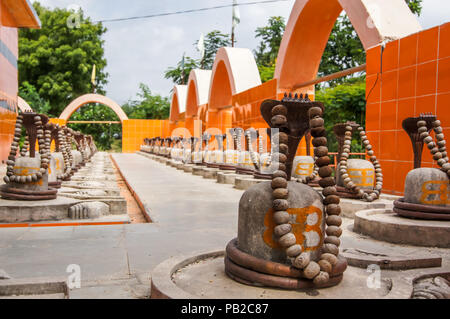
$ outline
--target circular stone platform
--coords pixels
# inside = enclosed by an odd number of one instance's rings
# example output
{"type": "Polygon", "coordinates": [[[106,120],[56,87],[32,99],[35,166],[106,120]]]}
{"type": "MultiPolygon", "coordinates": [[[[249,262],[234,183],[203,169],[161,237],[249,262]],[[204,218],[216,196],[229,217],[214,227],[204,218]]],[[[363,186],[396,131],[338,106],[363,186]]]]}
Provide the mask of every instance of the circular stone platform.
{"type": "Polygon", "coordinates": [[[403,244],[419,246],[450,248],[450,221],[438,221],[411,219],[400,217],[391,210],[381,209],[370,209],[357,212],[355,215],[354,231],[371,237],[375,239],[398,244],[403,244]]]}
{"type": "Polygon", "coordinates": [[[53,200],[29,201],[21,201],[0,199],[0,223],[16,223],[34,221],[46,221],[67,219],[68,215],[69,207],[82,201],[81,200],[59,196],[53,200]]]}
{"type": "Polygon", "coordinates": [[[340,203],[342,214],[341,216],[350,218],[355,219],[355,214],[359,211],[371,209],[385,209],[385,210],[393,208],[393,201],[385,199],[379,199],[372,201],[374,202],[369,202],[362,200],[355,199],[341,198],[340,203]]]}
{"type": "Polygon", "coordinates": [[[340,284],[331,288],[300,290],[294,291],[244,285],[233,280],[225,274],[224,265],[224,251],[217,251],[190,257],[182,256],[171,258],[158,265],[152,273],[151,299],[196,299],[200,298],[221,299],[295,299],[361,299],[398,298],[405,299],[410,297],[412,290],[412,285],[398,279],[390,278],[386,275],[382,276],[381,287],[376,289],[368,288],[367,281],[368,274],[366,269],[348,267],[340,284]]]}

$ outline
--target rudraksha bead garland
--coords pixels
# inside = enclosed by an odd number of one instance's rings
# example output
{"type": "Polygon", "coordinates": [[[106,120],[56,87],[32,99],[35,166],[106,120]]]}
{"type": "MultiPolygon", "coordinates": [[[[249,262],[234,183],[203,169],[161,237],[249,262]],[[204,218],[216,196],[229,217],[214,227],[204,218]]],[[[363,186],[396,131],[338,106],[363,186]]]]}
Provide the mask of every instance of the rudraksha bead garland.
{"type": "Polygon", "coordinates": [[[71,133],[68,129],[66,132],[65,142],[68,155],[70,163],[72,164],[74,161],[74,159],[72,153],[72,142],[73,138],[71,133]]]}
{"type": "Polygon", "coordinates": [[[36,128],[38,142],[40,147],[39,152],[41,156],[40,163],[40,169],[37,173],[33,173],[29,175],[23,176],[18,176],[14,174],[14,169],[17,151],[22,131],[23,119],[23,115],[18,115],[16,120],[14,136],[13,141],[11,147],[10,154],[7,161],[7,172],[4,178],[5,183],[15,182],[18,183],[28,183],[35,182],[41,179],[46,172],[48,167],[49,159],[50,154],[45,146],[44,131],[41,116],[37,115],[34,118],[34,124],[36,128]]]}
{"type": "Polygon", "coordinates": [[[25,157],[27,152],[29,148],[29,139],[27,134],[25,137],[25,139],[24,143],[20,151],[20,155],[23,157],[25,157]]]}
{"type": "Polygon", "coordinates": [[[379,198],[380,194],[383,184],[383,176],[381,166],[374,153],[373,148],[363,128],[364,127],[359,126],[358,129],[362,142],[366,150],[368,155],[370,156],[370,160],[374,166],[375,170],[376,183],[373,191],[369,193],[365,191],[356,185],[354,183],[351,179],[348,174],[347,161],[350,154],[351,148],[352,133],[353,129],[349,124],[345,128],[345,139],[343,149],[343,153],[341,154],[339,166],[340,172],[345,188],[349,190],[358,194],[359,198],[363,199],[368,202],[371,202],[379,198]]]}
{"type": "MultiPolygon", "coordinates": [[[[319,168],[315,163],[314,165],[314,169],[312,173],[310,175],[303,178],[301,178],[298,180],[300,183],[307,184],[311,181],[315,179],[316,178],[318,174],[319,168]]],[[[317,157],[314,157],[314,161],[316,162],[317,161],[317,157]]]]}
{"type": "Polygon", "coordinates": [[[450,165],[447,151],[445,138],[441,124],[439,120],[434,121],[432,124],[433,129],[435,133],[436,142],[434,142],[432,137],[429,135],[427,126],[426,125],[426,121],[422,120],[417,122],[418,128],[418,132],[420,135],[420,137],[427,146],[431,153],[434,159],[444,172],[450,177],[450,165]]]}
{"type": "MultiPolygon", "coordinates": [[[[289,222],[290,218],[287,211],[289,207],[288,198],[288,184],[285,164],[287,160],[288,148],[288,135],[283,132],[277,133],[273,139],[279,143],[278,153],[274,153],[273,159],[278,161],[278,170],[274,172],[272,176],[273,216],[275,224],[274,233],[278,239],[278,243],[286,250],[286,254],[291,260],[293,266],[303,271],[304,278],[313,280],[314,285],[322,285],[329,281],[329,277],[333,268],[338,262],[340,239],[342,232],[340,228],[342,221],[339,215],[341,211],[339,204],[340,200],[335,187],[335,181],[332,176],[332,170],[329,166],[330,160],[328,153],[326,134],[321,107],[313,107],[308,111],[311,133],[317,146],[315,150],[316,163],[319,168],[318,172],[321,179],[318,184],[323,188],[325,211],[327,215],[326,222],[326,235],[322,249],[322,253],[319,262],[312,261],[309,252],[303,252],[302,246],[296,243],[297,239],[292,230],[292,226],[289,222]]],[[[272,110],[272,123],[276,122],[280,128],[287,123],[287,108],[283,105],[277,105],[272,110]]]]}
{"type": "Polygon", "coordinates": [[[60,148],[60,150],[63,156],[64,164],[65,169],[64,172],[59,178],[63,180],[67,178],[71,175],[71,170],[70,151],[67,145],[66,137],[64,136],[63,131],[62,129],[58,129],[58,141],[60,148]]]}

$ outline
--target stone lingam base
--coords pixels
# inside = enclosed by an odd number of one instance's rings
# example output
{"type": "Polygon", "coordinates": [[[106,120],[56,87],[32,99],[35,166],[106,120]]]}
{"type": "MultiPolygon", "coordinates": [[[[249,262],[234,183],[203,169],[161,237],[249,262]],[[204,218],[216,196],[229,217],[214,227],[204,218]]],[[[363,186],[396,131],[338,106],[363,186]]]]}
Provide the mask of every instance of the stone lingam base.
{"type": "Polygon", "coordinates": [[[412,284],[402,279],[397,272],[387,271],[383,274],[379,289],[368,288],[367,281],[368,274],[366,268],[348,267],[341,282],[337,285],[329,288],[292,290],[274,289],[267,287],[258,287],[237,282],[229,277],[225,272],[224,261],[225,251],[215,251],[192,256],[179,256],[168,259],[157,266],[152,273],[151,292],[151,299],[274,299],[360,299],[364,298],[371,299],[405,299],[410,298],[413,288],[412,284]]]}
{"type": "Polygon", "coordinates": [[[359,211],[371,209],[393,209],[393,201],[388,199],[382,199],[382,198],[372,201],[374,202],[369,202],[362,200],[355,199],[341,198],[340,203],[341,208],[342,212],[341,216],[342,216],[354,219],[355,218],[355,214],[359,211]]]}
{"type": "Polygon", "coordinates": [[[119,208],[113,205],[111,206],[106,204],[101,200],[84,200],[62,196],[58,196],[56,199],[39,201],[17,201],[0,199],[0,223],[10,224],[25,223],[73,223],[75,219],[78,222],[83,223],[96,222],[94,223],[115,222],[129,223],[130,220],[125,210],[119,208]]]}
{"type": "Polygon", "coordinates": [[[270,183],[270,180],[264,179],[260,179],[256,178],[251,175],[238,175],[235,179],[234,185],[235,189],[246,190],[252,186],[260,183],[269,181],[270,183]]]}
{"type": "Polygon", "coordinates": [[[450,221],[439,221],[412,219],[401,217],[389,209],[370,209],[357,212],[355,215],[354,231],[371,237],[375,239],[400,244],[406,244],[418,246],[450,248],[450,221]]]}
{"type": "Polygon", "coordinates": [[[225,170],[227,171],[222,171],[217,173],[217,183],[224,184],[232,184],[234,185],[236,177],[241,176],[241,175],[235,173],[235,171],[225,170]]]}

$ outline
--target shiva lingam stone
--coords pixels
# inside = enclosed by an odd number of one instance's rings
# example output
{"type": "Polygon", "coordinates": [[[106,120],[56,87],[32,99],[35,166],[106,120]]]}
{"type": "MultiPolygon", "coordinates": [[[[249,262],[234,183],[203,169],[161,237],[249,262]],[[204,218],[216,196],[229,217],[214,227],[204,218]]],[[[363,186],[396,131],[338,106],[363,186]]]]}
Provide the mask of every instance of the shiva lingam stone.
{"type": "Polygon", "coordinates": [[[166,141],[166,147],[164,156],[168,158],[170,158],[170,156],[172,148],[172,139],[170,137],[165,139],[166,141]]]}
{"type": "Polygon", "coordinates": [[[54,125],[51,132],[51,138],[55,145],[55,152],[52,153],[52,156],[55,160],[55,168],[57,176],[58,181],[69,181],[72,175],[72,159],[67,141],[67,138],[63,129],[57,124],[51,124],[54,125]]]}
{"type": "Polygon", "coordinates": [[[81,156],[81,162],[79,163],[80,167],[84,167],[88,160],[87,154],[85,153],[84,144],[84,134],[81,134],[83,133],[77,131],[73,131],[73,136],[77,150],[81,156]]]}
{"type": "Polygon", "coordinates": [[[315,164],[315,160],[313,156],[311,156],[310,151],[311,135],[309,131],[305,134],[306,150],[306,155],[295,156],[292,171],[292,176],[298,179],[297,181],[308,185],[314,187],[319,187],[318,180],[319,182],[318,173],[318,168],[315,164]]]}
{"type": "Polygon", "coordinates": [[[87,138],[87,144],[90,150],[91,156],[92,157],[97,151],[97,150],[93,137],[90,135],[88,135],[87,138]]]}
{"type": "Polygon", "coordinates": [[[167,144],[165,157],[170,158],[171,156],[171,152],[173,147],[173,143],[172,138],[167,138],[166,141],[167,139],[167,144]]]}
{"type": "Polygon", "coordinates": [[[215,141],[216,139],[218,148],[214,151],[213,152],[213,161],[214,165],[213,167],[221,169],[220,168],[220,166],[224,164],[225,159],[224,154],[224,138],[226,138],[226,135],[221,134],[217,134],[216,136],[215,134],[215,141]]]}
{"type": "MultiPolygon", "coordinates": [[[[263,136],[259,133],[259,164],[253,175],[257,179],[263,179],[272,180],[272,174],[276,169],[276,162],[272,162],[272,154],[273,156],[272,150],[275,148],[273,143],[271,142],[271,152],[264,152],[264,140],[263,136]]],[[[267,128],[267,134],[272,142],[271,129],[267,128]]]]}
{"type": "Polygon", "coordinates": [[[202,165],[203,160],[202,145],[202,139],[198,137],[193,137],[193,145],[191,146],[192,148],[192,162],[196,165],[202,165]]]}
{"type": "Polygon", "coordinates": [[[165,157],[166,151],[166,138],[162,138],[164,139],[161,139],[161,144],[159,150],[159,155],[163,157],[165,157]]]}
{"type": "Polygon", "coordinates": [[[329,287],[340,283],[348,263],[339,253],[342,220],[339,215],[341,211],[330,164],[326,142],[326,132],[322,116],[324,108],[321,103],[309,101],[308,97],[288,95],[282,101],[270,100],[264,101],[261,106],[261,114],[273,131],[273,142],[275,146],[271,160],[276,163],[277,169],[272,175],[272,181],[262,182],[251,187],[242,196],[239,205],[238,238],[231,241],[226,247],[225,270],[228,276],[244,284],[292,289],[329,287]],[[309,186],[299,183],[290,181],[293,161],[300,140],[309,127],[317,145],[315,152],[319,174],[322,178],[319,183],[323,188],[322,195],[309,186]]]}
{"type": "Polygon", "coordinates": [[[235,170],[237,174],[248,175],[253,175],[255,169],[254,165],[252,161],[250,149],[251,145],[251,139],[248,129],[244,133],[241,128],[237,128],[237,142],[238,158],[238,162],[236,166],[236,170],[235,170]],[[245,148],[242,147],[242,137],[244,137],[245,143],[245,148]]]}
{"type": "Polygon", "coordinates": [[[184,138],[182,140],[182,147],[183,153],[182,160],[183,164],[187,164],[191,162],[191,148],[189,144],[189,148],[187,145],[190,139],[184,138]]]}
{"type": "Polygon", "coordinates": [[[212,137],[208,132],[204,132],[203,137],[203,141],[205,142],[205,146],[203,152],[203,165],[208,166],[212,161],[212,153],[210,149],[209,148],[209,143],[212,137]]]}
{"type": "Polygon", "coordinates": [[[338,141],[338,154],[337,158],[338,164],[336,169],[337,181],[337,189],[340,197],[347,198],[361,199],[365,201],[371,202],[379,198],[383,183],[383,176],[381,166],[374,153],[373,148],[369,141],[363,128],[358,124],[354,122],[338,123],[333,127],[338,141]],[[361,159],[350,159],[351,143],[354,130],[358,130],[360,136],[371,162],[361,159]]]}
{"type": "MultiPolygon", "coordinates": [[[[214,137],[217,145],[217,149],[211,150],[208,151],[206,156],[207,158],[206,163],[207,161],[207,167],[210,168],[219,168],[219,164],[224,162],[223,161],[223,136],[222,134],[221,134],[214,135],[214,137]]],[[[211,143],[212,142],[208,142],[208,148],[210,147],[211,143]]]]}
{"type": "Polygon", "coordinates": [[[222,135],[222,152],[223,156],[222,161],[219,165],[219,169],[221,170],[228,171],[235,171],[235,162],[237,162],[237,154],[234,148],[234,142],[233,139],[228,137],[227,134],[223,134],[225,135],[222,135]],[[225,150],[225,142],[227,146],[225,150]],[[233,146],[230,146],[231,143],[233,146]]]}
{"type": "Polygon", "coordinates": [[[63,129],[66,136],[68,147],[70,151],[70,155],[71,159],[72,167],[71,166],[72,175],[78,171],[81,167],[82,160],[83,160],[81,152],[77,150],[72,149],[72,143],[75,142],[76,144],[74,137],[75,131],[63,125],[63,129]]]}
{"type": "Polygon", "coordinates": [[[298,181],[307,184],[311,180],[315,179],[317,173],[317,169],[315,169],[315,159],[311,156],[296,156],[294,159],[292,173],[292,177],[298,178],[298,181]]]}
{"type": "Polygon", "coordinates": [[[227,150],[224,152],[225,162],[221,169],[232,171],[235,171],[237,163],[238,163],[238,152],[237,147],[238,149],[237,132],[237,128],[232,128],[230,129],[229,130],[229,134],[227,137],[227,150]]]}
{"type": "Polygon", "coordinates": [[[154,149],[156,145],[156,138],[152,138],[151,141],[151,146],[150,148],[151,154],[155,154],[155,150],[154,149]]]}
{"type": "Polygon", "coordinates": [[[142,152],[147,152],[147,153],[149,152],[150,144],[149,140],[151,139],[148,138],[144,138],[143,143],[142,145],[141,143],[140,150],[142,152]]]}
{"type": "Polygon", "coordinates": [[[172,147],[170,151],[169,158],[170,158],[174,161],[178,161],[179,155],[179,146],[180,138],[178,137],[172,137],[172,147]]]}
{"type": "MultiPolygon", "coordinates": [[[[25,112],[17,116],[15,127],[14,136],[11,146],[10,153],[7,162],[7,171],[3,181],[7,184],[1,186],[0,190],[1,198],[15,200],[47,200],[56,198],[57,190],[48,187],[48,170],[50,163],[50,148],[51,136],[50,131],[45,127],[48,122],[48,117],[44,115],[31,112],[25,112]],[[25,156],[15,157],[19,148],[19,142],[22,135],[22,128],[25,128],[28,143],[24,144],[29,148],[29,156],[25,156]],[[36,149],[36,139],[39,147],[39,156],[37,156],[36,149]]],[[[19,153],[26,154],[28,150],[24,149],[19,153]]]]}
{"type": "Polygon", "coordinates": [[[159,155],[159,151],[161,140],[161,138],[160,137],[156,137],[154,141],[153,154],[158,155],[159,155]]]}
{"type": "Polygon", "coordinates": [[[48,185],[53,188],[60,188],[61,186],[62,174],[63,176],[65,168],[64,163],[64,156],[61,150],[59,138],[58,134],[60,130],[59,125],[51,123],[47,123],[46,127],[50,132],[51,139],[50,144],[54,141],[55,143],[55,152],[51,152],[51,157],[49,169],[48,185]]]}
{"type": "MultiPolygon", "coordinates": [[[[416,136],[413,146],[416,157],[421,157],[422,153],[422,148],[419,143],[414,143],[420,140],[426,144],[439,168],[416,168],[410,171],[407,175],[405,181],[404,197],[394,202],[394,212],[401,216],[411,218],[435,220],[450,220],[450,165],[447,151],[446,142],[441,123],[433,114],[422,114],[416,118],[407,118],[404,127],[408,134],[412,136],[410,129],[414,122],[416,123],[418,139],[416,136]],[[430,128],[435,132],[435,140],[430,135],[430,128]]],[[[415,165],[420,165],[420,161],[415,161],[415,165]]]]}
{"type": "Polygon", "coordinates": [[[160,149],[162,145],[162,138],[160,137],[158,137],[155,142],[154,154],[158,156],[160,156],[160,149]]]}

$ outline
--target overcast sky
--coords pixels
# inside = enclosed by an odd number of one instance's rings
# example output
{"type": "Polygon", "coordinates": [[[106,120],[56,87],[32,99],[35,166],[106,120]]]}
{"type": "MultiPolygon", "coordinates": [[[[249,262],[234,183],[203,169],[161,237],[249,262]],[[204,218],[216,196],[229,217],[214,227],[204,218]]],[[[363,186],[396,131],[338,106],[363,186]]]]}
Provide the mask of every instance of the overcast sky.
{"type": "MultiPolygon", "coordinates": [[[[168,96],[173,85],[171,81],[164,79],[163,73],[168,67],[175,66],[185,51],[187,56],[198,58],[199,54],[193,44],[199,39],[201,32],[205,34],[213,30],[219,30],[225,33],[231,33],[231,7],[209,11],[190,13],[178,15],[131,21],[104,23],[108,30],[104,37],[106,58],[108,63],[106,71],[110,74],[107,89],[107,95],[120,104],[124,103],[130,98],[134,98],[140,82],[147,84],[153,92],[168,96]]],[[[75,5],[81,6],[86,15],[91,17],[94,21],[106,19],[128,17],[195,9],[227,4],[231,4],[233,0],[190,0],[186,1],[172,0],[39,0],[42,4],[51,7],[69,8],[75,5]]],[[[288,0],[283,2],[244,6],[240,7],[241,22],[238,26],[236,32],[237,43],[236,47],[255,49],[259,41],[254,37],[256,28],[265,25],[269,17],[279,15],[288,19],[294,0],[288,0]]],[[[450,0],[424,0],[422,14],[419,20],[424,29],[432,27],[450,21],[450,0]]],[[[239,3],[250,2],[255,0],[240,0],[239,3]]]]}

